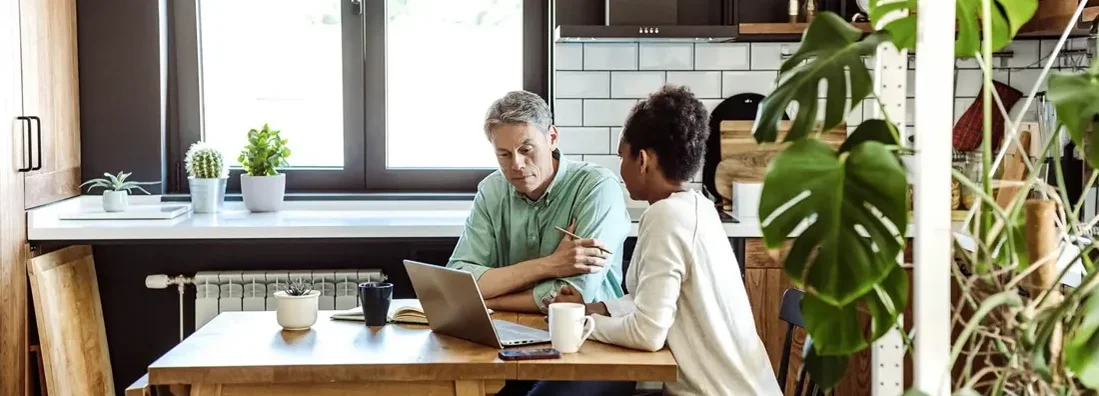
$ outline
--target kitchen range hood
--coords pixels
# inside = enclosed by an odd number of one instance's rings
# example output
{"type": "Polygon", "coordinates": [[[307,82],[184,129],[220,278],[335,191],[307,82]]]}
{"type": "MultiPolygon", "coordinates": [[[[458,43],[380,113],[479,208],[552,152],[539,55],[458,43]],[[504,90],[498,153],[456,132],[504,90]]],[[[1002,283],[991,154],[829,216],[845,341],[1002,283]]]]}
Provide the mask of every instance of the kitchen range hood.
{"type": "Polygon", "coordinates": [[[738,35],[738,27],[734,25],[720,25],[716,26],[702,25],[680,25],[648,26],[614,25],[608,26],[590,25],[586,26],[562,25],[555,29],[554,40],[561,42],[581,42],[652,41],[721,42],[734,41],[738,35]]]}
{"type": "Polygon", "coordinates": [[[557,18],[559,25],[555,26],[554,41],[571,42],[658,41],[715,42],[734,41],[740,32],[732,20],[733,0],[602,0],[601,5],[599,0],[556,0],[557,18]]]}

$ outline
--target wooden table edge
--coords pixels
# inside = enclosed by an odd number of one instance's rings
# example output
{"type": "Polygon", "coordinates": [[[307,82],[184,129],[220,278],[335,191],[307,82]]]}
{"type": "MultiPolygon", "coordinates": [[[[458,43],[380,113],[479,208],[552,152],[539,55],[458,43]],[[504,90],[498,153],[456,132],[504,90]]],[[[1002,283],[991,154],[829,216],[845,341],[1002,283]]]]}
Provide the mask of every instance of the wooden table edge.
{"type": "Polygon", "coordinates": [[[462,363],[461,366],[483,366],[479,373],[456,375],[448,375],[448,371],[452,372],[463,370],[450,363],[428,364],[412,363],[373,365],[349,364],[345,365],[314,365],[306,367],[296,366],[275,366],[189,367],[185,368],[148,366],[148,385],[168,385],[210,383],[233,384],[248,384],[260,382],[271,383],[348,382],[370,382],[375,381],[398,382],[447,381],[480,380],[485,381],[502,381],[515,379],[518,369],[517,362],[486,362],[484,363],[462,363]],[[267,371],[268,375],[241,376],[239,370],[267,371]],[[279,375],[280,370],[293,371],[293,376],[279,375]],[[324,378],[323,381],[302,380],[304,378],[324,378]],[[337,373],[345,375],[332,375],[337,373]]]}

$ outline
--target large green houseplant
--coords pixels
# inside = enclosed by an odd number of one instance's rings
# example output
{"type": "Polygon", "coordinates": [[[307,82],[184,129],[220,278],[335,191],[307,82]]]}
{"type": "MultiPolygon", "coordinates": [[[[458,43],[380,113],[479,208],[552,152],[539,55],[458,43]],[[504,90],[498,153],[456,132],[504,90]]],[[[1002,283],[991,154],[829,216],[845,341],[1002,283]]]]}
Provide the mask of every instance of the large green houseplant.
{"type": "MultiPolygon", "coordinates": [[[[900,157],[908,153],[890,119],[870,119],[860,124],[837,150],[822,142],[816,136],[843,123],[846,114],[868,98],[874,98],[871,76],[861,58],[872,55],[880,44],[890,42],[900,49],[916,49],[916,0],[890,2],[871,0],[872,25],[890,19],[884,28],[867,35],[835,14],[824,12],[807,27],[799,49],[781,67],[776,90],[762,102],[753,133],[759,143],[776,142],[781,115],[796,102],[797,112],[785,137],[786,149],[774,158],[766,173],[759,211],[765,246],[782,259],[785,272],[795,285],[806,292],[801,308],[812,344],[806,350],[805,365],[819,385],[830,389],[845,375],[849,356],[864,350],[891,329],[899,329],[911,341],[896,319],[906,309],[909,281],[897,259],[903,250],[908,223],[907,178],[900,157]],[[823,80],[827,82],[822,120],[817,120],[818,88],[823,80]],[[796,234],[787,252],[781,251],[790,234],[796,234]]],[[[961,330],[952,348],[952,367],[944,367],[944,375],[957,363],[961,373],[951,388],[965,395],[978,389],[987,394],[1074,394],[1084,389],[1099,389],[1099,298],[1089,299],[1099,282],[1085,253],[1081,256],[1089,272],[1079,287],[1065,293],[1062,304],[1049,304],[1046,296],[1057,294],[1059,283],[1029,295],[1020,292],[1024,280],[1051,259],[1030,260],[1024,234],[1024,206],[1031,191],[1048,191],[1065,221],[1061,236],[1079,235],[1075,217],[1081,206],[1068,201],[1061,182],[1048,186],[1033,169],[1007,207],[1001,209],[992,197],[993,186],[991,116],[994,107],[990,66],[992,52],[1006,46],[1036,11],[1037,0],[956,0],[956,57],[980,57],[984,72],[984,126],[980,185],[955,171],[954,177],[978,197],[968,235],[976,248],[957,252],[962,262],[953,269],[962,296],[954,310],[970,312],[954,316],[961,330]],[[995,369],[975,369],[974,356],[982,356],[995,369]],[[1064,353],[1049,348],[1064,338],[1064,353]]],[[[1090,167],[1099,166],[1099,146],[1090,142],[1099,111],[1099,65],[1079,74],[1055,74],[1050,77],[1048,95],[1057,108],[1058,118],[1076,143],[1085,149],[1090,167]]],[[[1037,162],[1059,154],[1059,148],[1047,143],[1037,162]]],[[[1060,161],[1053,161],[1056,175],[1061,176],[1060,161]]],[[[1059,142],[1055,133],[1049,142],[1059,142]]]]}

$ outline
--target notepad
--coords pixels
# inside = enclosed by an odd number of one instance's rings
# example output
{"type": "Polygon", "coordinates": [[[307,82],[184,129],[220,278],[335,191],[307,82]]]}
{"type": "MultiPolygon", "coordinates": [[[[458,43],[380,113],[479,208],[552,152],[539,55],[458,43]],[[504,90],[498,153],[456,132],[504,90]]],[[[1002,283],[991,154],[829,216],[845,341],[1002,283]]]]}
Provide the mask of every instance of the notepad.
{"type": "MultiPolygon", "coordinates": [[[[428,321],[421,305],[417,299],[395,299],[391,302],[387,320],[390,323],[423,324],[428,324],[428,321]]],[[[331,319],[336,320],[359,321],[364,321],[364,318],[361,307],[356,307],[348,310],[338,312],[332,315],[331,319]]],[[[490,308],[487,313],[493,313],[490,308]]]]}

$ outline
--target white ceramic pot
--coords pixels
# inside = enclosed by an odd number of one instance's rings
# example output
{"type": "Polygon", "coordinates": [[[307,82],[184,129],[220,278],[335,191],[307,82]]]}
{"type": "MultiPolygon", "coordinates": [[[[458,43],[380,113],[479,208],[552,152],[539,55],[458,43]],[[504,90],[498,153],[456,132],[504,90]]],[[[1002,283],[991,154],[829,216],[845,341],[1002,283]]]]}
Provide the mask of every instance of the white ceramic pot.
{"type": "Polygon", "coordinates": [[[276,302],[276,313],[278,324],[286,330],[306,330],[316,323],[319,304],[319,297],[321,291],[313,290],[302,296],[288,296],[285,291],[279,291],[275,292],[276,302]]]}
{"type": "Polygon", "coordinates": [[[220,211],[224,198],[228,178],[200,178],[188,177],[189,188],[193,209],[195,213],[216,213],[220,211]]]}
{"type": "Polygon", "coordinates": [[[124,212],[128,206],[128,191],[105,191],[102,196],[102,205],[105,212],[124,212]]]}
{"type": "Polygon", "coordinates": [[[285,191],[285,174],[280,174],[273,176],[250,176],[242,173],[241,178],[241,189],[242,195],[246,208],[252,212],[274,212],[280,210],[283,202],[285,191]]]}

